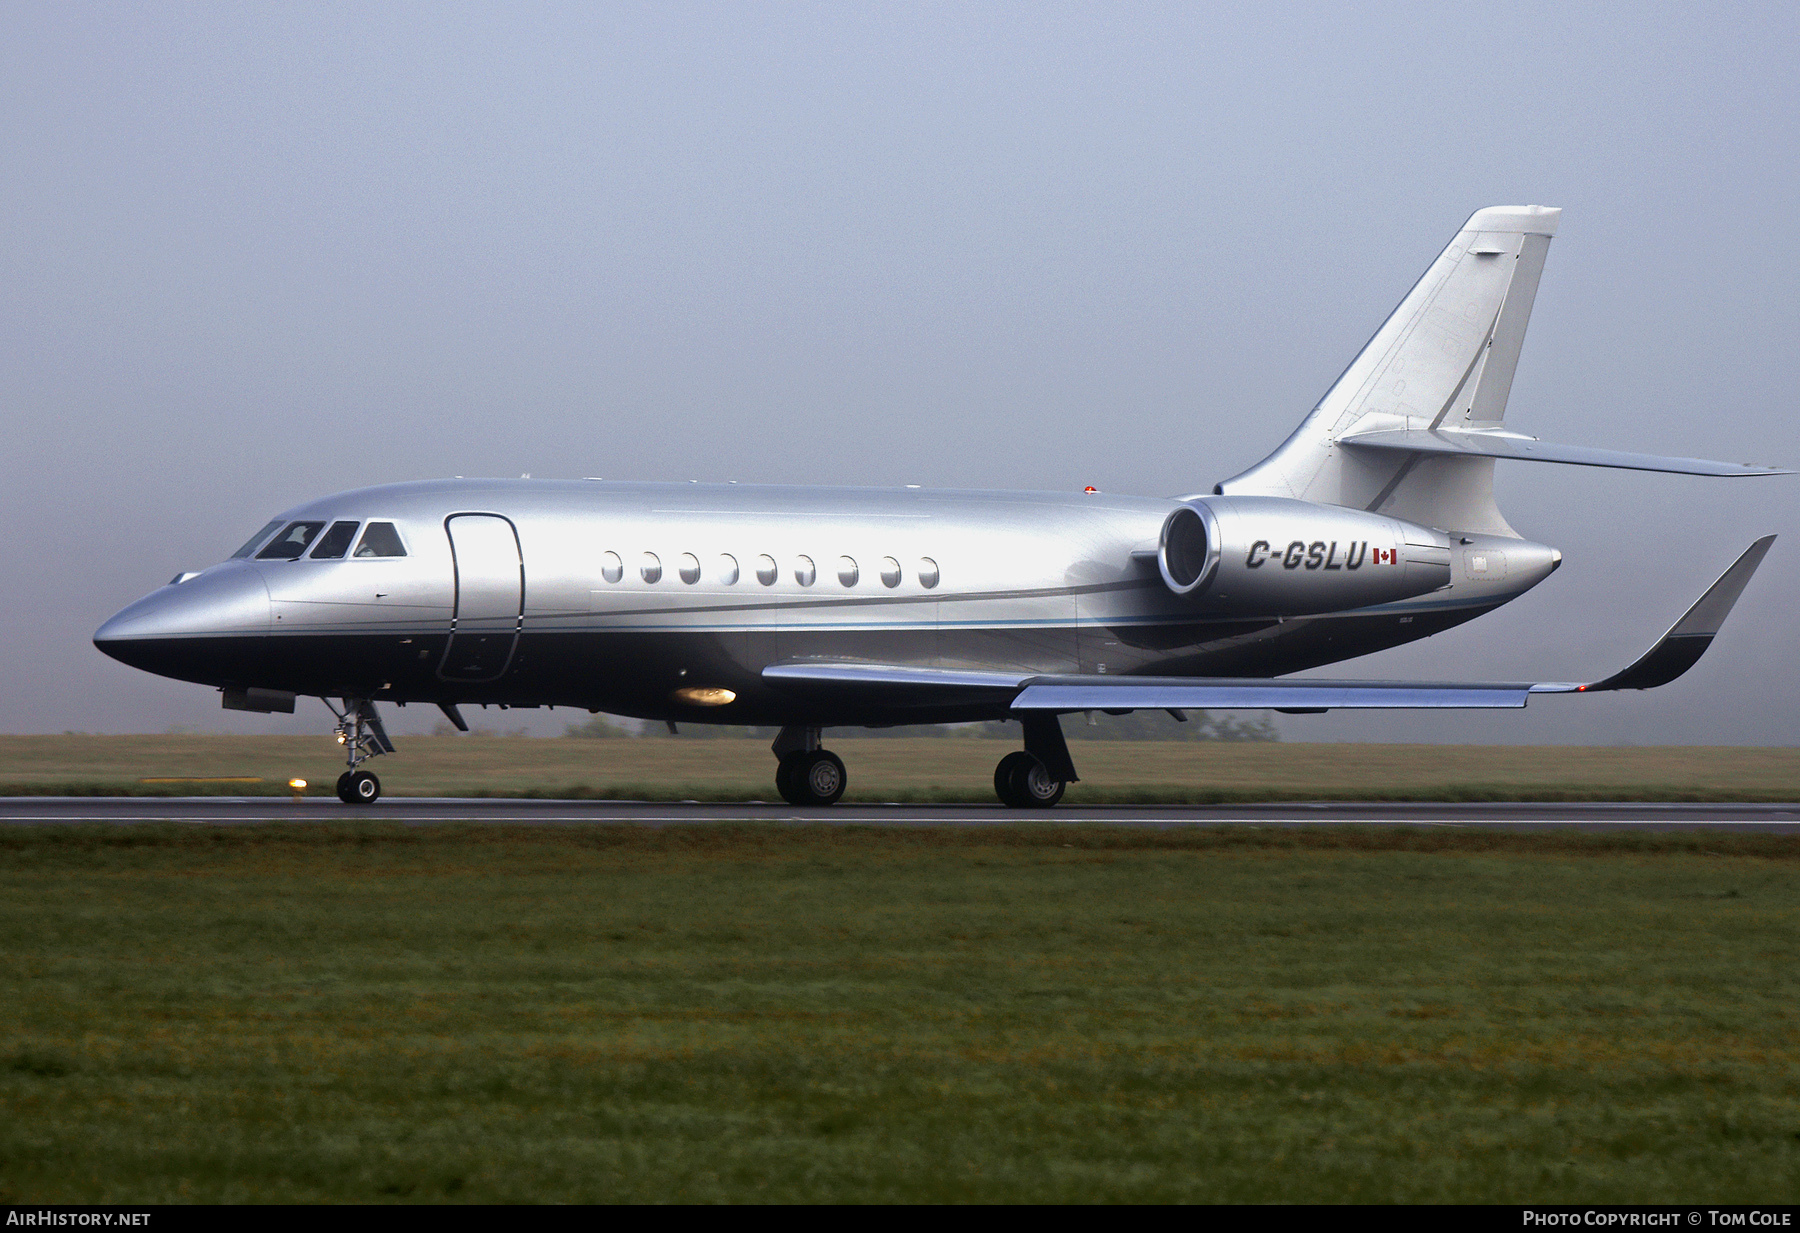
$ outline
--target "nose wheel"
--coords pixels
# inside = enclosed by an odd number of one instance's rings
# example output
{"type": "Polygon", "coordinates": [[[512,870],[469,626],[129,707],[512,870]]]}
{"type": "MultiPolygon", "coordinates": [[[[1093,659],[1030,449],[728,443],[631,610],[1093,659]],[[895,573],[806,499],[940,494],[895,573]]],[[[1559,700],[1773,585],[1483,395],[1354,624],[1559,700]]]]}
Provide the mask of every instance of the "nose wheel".
{"type": "Polygon", "coordinates": [[[336,787],[338,798],[346,804],[371,804],[379,799],[381,790],[378,778],[373,773],[357,770],[344,772],[338,779],[336,787]]]}

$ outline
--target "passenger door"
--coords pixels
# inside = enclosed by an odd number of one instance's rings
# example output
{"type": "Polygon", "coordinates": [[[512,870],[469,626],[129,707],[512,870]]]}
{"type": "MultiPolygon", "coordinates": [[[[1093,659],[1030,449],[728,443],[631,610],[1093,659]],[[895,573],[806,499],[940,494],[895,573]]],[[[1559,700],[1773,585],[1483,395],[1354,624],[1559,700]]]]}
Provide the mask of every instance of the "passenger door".
{"type": "Polygon", "coordinates": [[[488,514],[460,514],[449,517],[445,524],[452,551],[455,585],[455,602],[450,639],[438,674],[445,680],[467,682],[493,681],[504,674],[513,655],[521,623],[524,597],[524,571],[521,546],[514,525],[504,517],[488,514]]]}

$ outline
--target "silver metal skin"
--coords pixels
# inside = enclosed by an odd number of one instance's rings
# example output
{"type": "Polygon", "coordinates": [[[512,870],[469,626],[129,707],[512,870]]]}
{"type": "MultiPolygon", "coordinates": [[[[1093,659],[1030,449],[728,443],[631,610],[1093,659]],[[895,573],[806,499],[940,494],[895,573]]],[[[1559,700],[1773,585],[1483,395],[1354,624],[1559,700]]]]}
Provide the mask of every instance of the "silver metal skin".
{"type": "Polygon", "coordinates": [[[391,521],[402,534],[407,557],[226,561],[129,606],[95,635],[103,650],[156,672],[218,686],[397,701],[573,706],[660,720],[773,724],[930,722],[968,717],[960,704],[926,717],[872,697],[825,713],[762,680],[765,667],[823,658],[901,667],[995,669],[1024,673],[1271,675],[1411,640],[1478,615],[1523,593],[1557,567],[1554,550],[1512,539],[1479,576],[1435,534],[1381,517],[1288,501],[1225,501],[1226,555],[1209,589],[1180,596],[1164,585],[1153,552],[1177,501],[1107,495],[786,488],[520,480],[426,482],[350,492],[287,510],[281,522],[391,521]],[[613,583],[602,573],[608,552],[634,564],[654,556],[662,570],[628,569],[613,583]],[[721,705],[679,698],[679,690],[730,690],[736,697],[721,705]],[[770,586],[741,565],[768,555],[781,566],[770,586]],[[686,556],[703,564],[691,583],[669,566],[686,556]],[[806,584],[803,559],[834,564],[806,584]],[[894,586],[881,578],[884,559],[903,563],[894,586]],[[1426,580],[1409,579],[1430,551],[1426,580]]]}
{"type": "Polygon", "coordinates": [[[334,697],[350,769],[339,787],[346,800],[372,801],[368,784],[352,791],[359,761],[391,750],[374,704],[437,704],[461,727],[457,705],[566,706],[669,722],[780,725],[778,783],[791,801],[825,803],[843,791],[843,764],[819,745],[819,728],[1015,717],[1024,727],[1027,760],[1004,765],[995,785],[1007,803],[1053,800],[1076,775],[1054,715],[1079,709],[1384,706],[1522,706],[1531,691],[1650,687],[1678,675],[1698,657],[1769,544],[1755,544],[1694,612],[1637,665],[1594,686],[1272,680],[1428,636],[1515,600],[1559,567],[1560,552],[1518,537],[1493,505],[1495,457],[1636,467],[1659,460],[1550,446],[1533,453],[1501,424],[1507,392],[1557,210],[1499,206],[1475,214],[1300,428],[1264,462],[1204,495],[1163,498],[1074,493],[505,480],[432,481],[358,489],[290,508],[236,558],[176,579],[115,615],[94,636],[101,651],[152,673],[220,687],[230,708],[291,711],[295,695],[334,697]],[[303,541],[305,556],[265,560],[277,544],[303,541]]]}

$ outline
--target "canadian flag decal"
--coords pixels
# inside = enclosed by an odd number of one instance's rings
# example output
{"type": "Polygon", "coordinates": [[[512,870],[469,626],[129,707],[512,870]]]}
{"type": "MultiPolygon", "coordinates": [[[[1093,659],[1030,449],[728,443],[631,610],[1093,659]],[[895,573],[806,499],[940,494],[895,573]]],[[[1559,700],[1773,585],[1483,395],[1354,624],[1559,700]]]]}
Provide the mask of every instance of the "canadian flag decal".
{"type": "Polygon", "coordinates": [[[1397,550],[1392,548],[1384,549],[1375,547],[1372,551],[1373,563],[1378,564],[1387,564],[1391,565],[1397,563],[1397,550]]]}

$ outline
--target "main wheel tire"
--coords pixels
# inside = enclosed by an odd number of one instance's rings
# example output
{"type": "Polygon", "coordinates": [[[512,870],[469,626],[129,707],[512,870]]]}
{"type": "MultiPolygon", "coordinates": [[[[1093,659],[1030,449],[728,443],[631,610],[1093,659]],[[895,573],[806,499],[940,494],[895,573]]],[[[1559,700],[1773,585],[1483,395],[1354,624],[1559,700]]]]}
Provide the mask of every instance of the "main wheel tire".
{"type": "Polygon", "coordinates": [[[791,779],[796,795],[803,799],[798,803],[816,806],[829,806],[841,798],[847,785],[847,774],[842,760],[832,751],[820,749],[807,754],[797,763],[791,779]]]}
{"type": "Polygon", "coordinates": [[[356,771],[349,775],[349,803],[354,804],[367,805],[375,803],[380,798],[380,786],[378,778],[370,772],[356,771]]]}
{"type": "Polygon", "coordinates": [[[1002,758],[996,767],[994,778],[994,789],[1001,802],[1011,808],[1025,808],[1030,803],[1019,796],[1016,782],[1020,767],[1037,760],[1024,751],[1013,751],[1002,758]]]}
{"type": "Polygon", "coordinates": [[[341,801],[346,804],[353,804],[357,803],[351,789],[352,771],[346,771],[339,776],[336,782],[336,794],[341,801]]]}
{"type": "Polygon", "coordinates": [[[778,793],[783,800],[791,805],[799,806],[809,803],[798,793],[799,764],[806,759],[807,754],[800,752],[792,752],[781,757],[776,771],[775,780],[778,793]]]}
{"type": "Polygon", "coordinates": [[[1027,752],[1020,751],[1003,759],[996,771],[996,788],[1004,802],[1011,808],[1051,808],[1059,802],[1067,788],[1064,782],[1053,778],[1048,770],[1039,759],[1027,752]],[[1001,790],[1003,780],[1006,788],[1001,790]]]}

